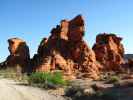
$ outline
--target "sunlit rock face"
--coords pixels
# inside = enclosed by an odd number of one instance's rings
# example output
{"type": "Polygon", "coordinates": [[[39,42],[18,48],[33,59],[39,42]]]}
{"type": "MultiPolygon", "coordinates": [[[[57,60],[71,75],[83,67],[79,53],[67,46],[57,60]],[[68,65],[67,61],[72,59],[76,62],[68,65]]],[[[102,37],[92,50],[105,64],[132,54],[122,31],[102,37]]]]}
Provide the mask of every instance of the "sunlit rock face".
{"type": "Polygon", "coordinates": [[[30,60],[29,49],[25,41],[22,40],[18,38],[12,38],[8,40],[9,45],[8,50],[9,48],[10,55],[7,57],[6,64],[7,67],[15,67],[17,65],[21,66],[23,68],[28,67],[28,64],[30,60]]]}
{"type": "Polygon", "coordinates": [[[96,61],[95,54],[92,49],[89,48],[83,39],[84,33],[84,20],[82,16],[80,14],[73,19],[69,21],[70,20],[62,20],[60,23],[60,25],[58,25],[54,28],[51,31],[51,36],[50,34],[49,38],[44,38],[41,42],[39,46],[37,54],[35,54],[32,60],[31,60],[34,72],[35,71],[49,71],[60,70],[65,74],[63,75],[72,76],[79,76],[76,74],[81,72],[84,73],[84,76],[96,79],[98,78],[99,70],[99,68],[102,66],[96,61]]]}
{"type": "Polygon", "coordinates": [[[94,44],[93,49],[96,55],[96,59],[103,65],[104,65],[103,69],[106,70],[119,70],[122,66],[124,63],[124,49],[122,44],[121,43],[122,38],[115,35],[116,34],[111,34],[104,33],[97,35],[96,39],[96,43],[94,44]]]}

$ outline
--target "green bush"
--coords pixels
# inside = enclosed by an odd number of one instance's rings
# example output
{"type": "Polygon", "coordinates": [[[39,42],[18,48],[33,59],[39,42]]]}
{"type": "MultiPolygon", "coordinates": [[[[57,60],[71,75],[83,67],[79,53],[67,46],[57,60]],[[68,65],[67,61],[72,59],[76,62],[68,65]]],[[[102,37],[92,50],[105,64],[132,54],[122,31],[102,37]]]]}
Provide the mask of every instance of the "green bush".
{"type": "Polygon", "coordinates": [[[56,72],[52,75],[51,79],[51,83],[52,81],[55,85],[56,84],[66,85],[66,81],[63,79],[63,76],[61,72],[56,72]]]}
{"type": "Polygon", "coordinates": [[[56,72],[52,73],[48,72],[34,72],[36,73],[32,73],[29,77],[28,82],[29,80],[29,84],[34,85],[36,85],[40,87],[49,88],[49,86],[55,87],[58,86],[62,86],[67,85],[67,81],[63,79],[62,73],[60,72],[56,72]]]}
{"type": "Polygon", "coordinates": [[[106,82],[111,83],[115,83],[119,82],[120,78],[117,76],[111,76],[109,80],[106,82]]]}

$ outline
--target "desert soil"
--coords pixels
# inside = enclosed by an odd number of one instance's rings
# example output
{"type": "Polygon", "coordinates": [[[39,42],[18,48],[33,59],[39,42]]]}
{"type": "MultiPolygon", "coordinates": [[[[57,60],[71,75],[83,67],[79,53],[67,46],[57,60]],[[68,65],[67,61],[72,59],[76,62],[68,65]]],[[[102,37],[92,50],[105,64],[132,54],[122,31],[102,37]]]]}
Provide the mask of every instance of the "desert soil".
{"type": "Polygon", "coordinates": [[[42,90],[38,88],[28,86],[20,85],[19,83],[9,79],[0,79],[0,100],[64,100],[64,98],[60,96],[54,95],[49,94],[49,93],[44,90],[42,90]]]}

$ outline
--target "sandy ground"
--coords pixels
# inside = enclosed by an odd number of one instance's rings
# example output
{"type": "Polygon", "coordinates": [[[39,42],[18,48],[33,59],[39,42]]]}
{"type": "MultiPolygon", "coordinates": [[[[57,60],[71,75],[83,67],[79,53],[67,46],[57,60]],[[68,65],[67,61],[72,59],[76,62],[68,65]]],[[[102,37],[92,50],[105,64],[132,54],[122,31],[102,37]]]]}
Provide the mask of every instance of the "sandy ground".
{"type": "Polygon", "coordinates": [[[63,97],[48,94],[45,90],[40,90],[42,89],[27,86],[19,85],[18,84],[18,83],[12,80],[6,79],[0,79],[0,100],[64,100],[64,98],[61,98],[63,97]]]}

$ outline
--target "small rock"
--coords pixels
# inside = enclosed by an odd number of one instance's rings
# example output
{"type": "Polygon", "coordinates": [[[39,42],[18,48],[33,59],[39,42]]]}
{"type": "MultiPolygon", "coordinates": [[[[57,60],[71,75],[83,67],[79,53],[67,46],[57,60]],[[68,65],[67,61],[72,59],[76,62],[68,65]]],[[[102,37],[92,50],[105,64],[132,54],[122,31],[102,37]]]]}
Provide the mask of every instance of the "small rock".
{"type": "Polygon", "coordinates": [[[86,89],[83,91],[84,95],[91,95],[95,93],[95,91],[91,88],[87,89],[86,89]]]}

